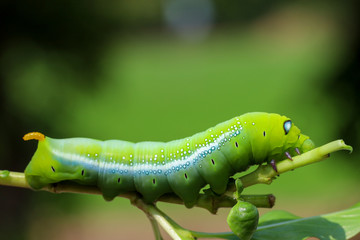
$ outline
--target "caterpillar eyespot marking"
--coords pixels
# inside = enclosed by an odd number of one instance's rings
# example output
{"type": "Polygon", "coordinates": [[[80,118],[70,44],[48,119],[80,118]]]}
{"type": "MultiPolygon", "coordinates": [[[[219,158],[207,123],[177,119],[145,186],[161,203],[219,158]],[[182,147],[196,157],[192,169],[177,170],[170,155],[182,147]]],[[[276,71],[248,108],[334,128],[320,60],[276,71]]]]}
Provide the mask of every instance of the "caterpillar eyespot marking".
{"type": "Polygon", "coordinates": [[[120,140],[112,140],[102,141],[85,138],[56,139],[45,136],[40,133],[29,133],[24,136],[24,140],[35,139],[39,141],[37,150],[25,170],[26,180],[32,188],[39,189],[47,185],[67,181],[72,181],[84,185],[97,186],[102,192],[105,199],[112,199],[120,194],[135,191],[140,194],[145,202],[152,203],[164,194],[172,192],[179,196],[187,207],[192,207],[196,202],[201,188],[208,184],[213,191],[218,194],[224,193],[230,177],[236,173],[244,171],[251,165],[259,165],[273,161],[280,162],[285,153],[302,153],[312,149],[314,145],[308,136],[302,134],[289,118],[277,114],[256,112],[242,115],[219,124],[204,131],[183,139],[166,142],[142,142],[136,143],[120,140]],[[81,176],[73,169],[81,169],[81,176]]]}
{"type": "Polygon", "coordinates": [[[289,132],[291,128],[292,124],[291,120],[286,120],[288,121],[285,121],[283,126],[284,128],[285,134],[286,136],[289,132]]]}

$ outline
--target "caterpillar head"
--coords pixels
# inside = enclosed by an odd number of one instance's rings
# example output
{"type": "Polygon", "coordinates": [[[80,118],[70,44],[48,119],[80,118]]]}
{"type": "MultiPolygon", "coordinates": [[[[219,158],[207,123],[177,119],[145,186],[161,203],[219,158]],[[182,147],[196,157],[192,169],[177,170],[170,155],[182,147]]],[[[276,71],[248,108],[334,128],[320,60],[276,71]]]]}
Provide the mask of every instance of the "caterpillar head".
{"type": "Polygon", "coordinates": [[[275,114],[274,118],[278,119],[277,120],[273,127],[270,141],[271,151],[272,155],[278,155],[276,156],[271,156],[277,158],[280,160],[284,159],[284,153],[286,152],[290,153],[291,156],[306,152],[313,149],[315,146],[312,140],[308,136],[301,133],[300,129],[296,126],[294,124],[288,117],[275,114]]]}
{"type": "Polygon", "coordinates": [[[300,129],[287,117],[276,114],[260,113],[253,113],[247,117],[246,117],[249,127],[247,128],[250,134],[252,151],[255,162],[260,163],[264,161],[269,161],[273,159],[278,160],[286,159],[285,152],[289,152],[291,156],[306,152],[314,148],[314,144],[309,137],[301,133],[300,129]]]}
{"type": "Polygon", "coordinates": [[[39,140],[37,149],[31,160],[24,171],[25,173],[26,180],[30,186],[34,189],[40,189],[45,186],[49,184],[69,180],[75,180],[80,179],[84,177],[84,171],[82,167],[75,164],[76,163],[65,164],[58,159],[55,152],[57,148],[54,148],[54,144],[61,148],[63,146],[61,142],[63,140],[52,139],[43,135],[29,135],[35,133],[30,133],[24,136],[24,140],[29,140],[34,139],[39,140]]]}

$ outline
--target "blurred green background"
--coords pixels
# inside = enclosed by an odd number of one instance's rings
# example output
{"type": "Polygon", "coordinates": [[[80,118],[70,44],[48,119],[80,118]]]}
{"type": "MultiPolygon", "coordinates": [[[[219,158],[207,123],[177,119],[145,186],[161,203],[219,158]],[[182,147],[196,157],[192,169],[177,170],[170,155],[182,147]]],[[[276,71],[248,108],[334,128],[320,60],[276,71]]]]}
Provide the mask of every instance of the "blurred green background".
{"type": "MultiPolygon", "coordinates": [[[[307,216],[340,210],[360,201],[359,182],[359,144],[360,140],[359,83],[359,35],[357,5],[356,0],[343,2],[333,1],[252,1],[188,0],[84,1],[4,1],[0,2],[1,23],[0,54],[0,104],[1,120],[0,169],[23,171],[36,148],[36,142],[23,142],[21,138],[26,132],[37,131],[56,138],[85,137],[100,139],[119,139],[133,141],[167,141],[188,136],[243,113],[254,111],[276,112],[288,116],[319,145],[341,138],[354,147],[354,154],[336,153],[328,160],[283,175],[270,186],[257,186],[247,189],[246,193],[273,193],[277,198],[275,209],[283,209],[302,216],[307,216]]],[[[130,205],[128,200],[120,198],[108,203],[99,196],[67,194],[58,195],[0,186],[0,239],[153,239],[151,227],[144,214],[130,205]]],[[[227,231],[226,218],[229,209],[221,209],[218,215],[214,216],[204,210],[159,203],[160,207],[183,226],[200,231],[227,231]]]]}

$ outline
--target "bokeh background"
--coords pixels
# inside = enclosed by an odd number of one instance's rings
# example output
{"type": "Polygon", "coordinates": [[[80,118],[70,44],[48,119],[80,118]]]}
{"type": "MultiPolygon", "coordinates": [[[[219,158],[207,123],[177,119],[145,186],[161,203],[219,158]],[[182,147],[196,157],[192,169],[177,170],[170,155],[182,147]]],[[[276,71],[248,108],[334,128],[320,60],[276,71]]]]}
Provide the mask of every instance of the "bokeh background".
{"type": "MultiPolygon", "coordinates": [[[[5,0],[0,2],[1,29],[0,48],[0,153],[0,169],[23,171],[36,148],[36,142],[23,142],[22,137],[26,132],[39,131],[51,137],[62,138],[79,136],[100,139],[122,139],[136,142],[145,140],[166,141],[186,137],[233,117],[251,111],[275,112],[291,117],[295,123],[319,145],[341,138],[354,147],[354,154],[336,153],[328,160],[283,175],[270,186],[257,186],[247,189],[246,193],[274,193],[277,198],[275,209],[283,209],[304,217],[344,209],[360,201],[359,180],[360,157],[359,152],[360,133],[359,90],[359,18],[357,1],[248,1],[192,0],[74,1],[15,1],[5,0]]],[[[54,194],[0,186],[0,239],[105,239],[153,239],[151,226],[143,213],[130,205],[128,200],[119,198],[111,202],[105,202],[102,197],[71,194],[54,194]]],[[[216,217],[201,209],[193,209],[167,204],[158,205],[183,226],[200,231],[227,231],[226,218],[229,209],[221,209],[216,217]]]]}

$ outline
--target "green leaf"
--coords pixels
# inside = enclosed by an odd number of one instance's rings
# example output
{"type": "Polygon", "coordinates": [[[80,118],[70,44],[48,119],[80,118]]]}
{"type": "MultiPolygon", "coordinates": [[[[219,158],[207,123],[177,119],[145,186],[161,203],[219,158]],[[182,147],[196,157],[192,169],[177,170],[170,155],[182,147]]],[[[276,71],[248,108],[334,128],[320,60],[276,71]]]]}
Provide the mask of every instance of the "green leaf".
{"type": "Polygon", "coordinates": [[[326,240],[334,239],[338,240],[351,238],[360,232],[360,202],[354,206],[345,210],[333,213],[317,216],[305,218],[300,218],[290,213],[283,211],[273,211],[266,214],[261,217],[259,222],[259,226],[252,239],[255,240],[288,239],[300,240],[310,237],[315,237],[321,239],[328,239],[326,240]]]}
{"type": "Polygon", "coordinates": [[[265,214],[260,218],[258,226],[268,225],[272,223],[284,222],[284,221],[297,219],[301,218],[297,216],[290,213],[286,211],[280,210],[275,210],[270,212],[269,212],[266,214],[265,214]]]}
{"type": "MultiPolygon", "coordinates": [[[[251,240],[276,240],[281,239],[302,240],[312,236],[322,240],[342,240],[351,238],[360,232],[360,201],[359,203],[345,210],[333,213],[317,216],[305,218],[301,218],[286,211],[273,211],[263,215],[260,219],[258,227],[251,240]]],[[[193,236],[200,238],[210,238],[234,240],[240,240],[233,232],[219,233],[204,233],[192,231],[193,236]]]]}

